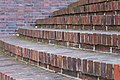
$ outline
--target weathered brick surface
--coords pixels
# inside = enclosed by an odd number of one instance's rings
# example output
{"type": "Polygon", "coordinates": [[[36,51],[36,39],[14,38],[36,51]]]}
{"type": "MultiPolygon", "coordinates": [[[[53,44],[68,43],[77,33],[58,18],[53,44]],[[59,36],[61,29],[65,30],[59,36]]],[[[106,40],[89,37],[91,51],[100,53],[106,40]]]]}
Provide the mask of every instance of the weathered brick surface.
{"type": "MultiPolygon", "coordinates": [[[[22,42],[16,38],[14,37],[10,37],[6,38],[2,37],[0,43],[2,48],[8,51],[17,56],[17,58],[21,59],[22,61],[22,57],[29,59],[29,63],[31,63],[35,65],[38,65],[53,70],[53,71],[68,75],[81,78],[84,80],[119,80],[120,73],[119,72],[119,55],[116,56],[115,53],[119,54],[120,46],[120,36],[119,29],[120,23],[119,25],[120,19],[119,21],[120,13],[120,6],[119,8],[120,1],[118,0],[79,0],[79,1],[72,4],[67,7],[57,11],[53,12],[50,18],[41,19],[37,19],[36,22],[36,28],[19,28],[18,33],[19,33],[21,38],[31,40],[36,42],[49,43],[50,45],[38,44],[26,42],[22,42]],[[69,49],[69,47],[87,50],[91,50],[89,51],[85,51],[69,49]],[[68,48],[56,46],[51,45],[52,44],[65,46],[68,48]],[[24,48],[27,48],[28,52],[24,53],[24,48]],[[16,42],[15,41],[19,42],[18,46],[16,46],[16,42]],[[11,38],[16,40],[11,42],[11,38]],[[26,43],[24,44],[31,44],[26,46],[22,44],[26,43]],[[98,52],[93,52],[93,51],[97,51],[98,52]],[[107,53],[108,54],[104,54],[102,53],[107,53]],[[23,55],[26,54],[28,55],[23,55]]],[[[26,17],[26,18],[30,23],[30,18],[26,17]]],[[[25,4],[30,7],[31,5],[25,4]]],[[[27,11],[27,8],[24,9],[27,11]]]]}
{"type": "Polygon", "coordinates": [[[15,59],[8,57],[4,56],[6,55],[0,54],[0,80],[44,80],[48,79],[55,80],[53,79],[64,80],[75,80],[75,79],[68,77],[67,77],[60,75],[57,74],[49,71],[47,71],[41,68],[36,67],[29,65],[25,65],[25,64],[21,62],[22,63],[17,62],[15,59]]]}
{"type": "MultiPolygon", "coordinates": [[[[120,13],[119,5],[120,1],[108,0],[104,0],[96,1],[86,0],[88,1],[81,0],[70,5],[66,8],[53,12],[53,14],[51,18],[40,19],[36,20],[36,23],[37,27],[50,29],[68,29],[68,31],[52,31],[52,32],[56,35],[53,35],[55,42],[56,40],[59,41],[66,42],[68,43],[64,46],[71,47],[86,49],[93,50],[107,52],[111,52],[118,53],[119,47],[119,32],[116,31],[119,31],[119,11],[120,13]],[[70,28],[71,29],[76,30],[82,30],[79,32],[71,32],[70,28]],[[118,49],[116,50],[115,51],[115,46],[118,49]],[[109,32],[110,30],[115,32],[109,32]],[[101,32],[97,31],[100,30],[101,30],[101,32]],[[89,31],[90,29],[91,31],[91,32],[89,31]],[[78,44],[73,44],[76,43],[78,44]],[[54,27],[51,27],[52,26],[54,27]],[[111,28],[112,27],[114,28],[111,28]],[[85,30],[87,31],[84,31],[85,30]],[[78,46],[79,45],[81,46],[78,46]]],[[[50,35],[51,33],[51,31],[48,31],[49,34],[45,33],[44,34],[45,37],[42,38],[47,39],[54,39],[51,37],[48,38],[47,36],[52,36],[50,35]]],[[[26,32],[28,29],[26,31],[22,29],[17,33],[22,34],[26,32]],[[22,32],[23,30],[23,33],[22,32]]],[[[48,30],[46,30],[42,31],[45,32],[48,30]]],[[[29,34],[25,34],[28,36],[29,36],[29,34]]],[[[36,36],[32,36],[30,37],[34,37],[36,36]]],[[[34,34],[33,32],[30,33],[34,34]]],[[[41,35],[40,38],[42,37],[41,35]]],[[[31,30],[33,30],[32,28],[31,30]]]]}
{"type": "Polygon", "coordinates": [[[12,51],[11,55],[12,54],[16,55],[14,56],[18,56],[18,54],[16,52],[16,50],[22,52],[23,52],[26,47],[27,52],[26,50],[27,55],[22,55],[25,53],[21,53],[21,55],[19,55],[18,59],[24,57],[25,59],[25,57],[29,59],[28,63],[35,65],[50,69],[50,70],[71,76],[76,77],[78,77],[82,79],[95,80],[99,79],[102,80],[119,80],[119,74],[120,76],[119,70],[119,66],[120,62],[119,59],[119,55],[114,55],[104,54],[96,52],[92,52],[79,50],[73,50],[68,48],[49,45],[34,43],[33,41],[32,43],[21,39],[14,36],[9,36],[4,37],[1,37],[0,40],[0,47],[6,51],[10,52],[12,51]],[[15,50],[11,50],[15,48],[17,48],[15,47],[20,47],[15,50]],[[5,48],[5,45],[10,46],[5,48]],[[16,45],[17,43],[17,46],[16,45]],[[25,44],[27,45],[24,45],[25,44]]]}
{"type": "Polygon", "coordinates": [[[28,36],[34,40],[35,38],[36,40],[40,38],[41,39],[45,42],[59,45],[70,47],[85,49],[91,50],[95,51],[93,50],[105,52],[110,52],[119,54],[119,52],[118,52],[120,48],[119,45],[120,47],[119,40],[120,42],[119,38],[120,34],[119,32],[114,32],[98,31],[90,31],[84,30],[86,31],[78,30],[69,30],[61,29],[63,30],[57,29],[41,29],[37,28],[39,29],[33,28],[19,28],[18,33],[23,36],[28,36]],[[56,42],[57,43],[49,42],[49,40],[51,40],[52,40],[56,42]],[[33,35],[31,35],[28,33],[26,33],[30,31],[32,31],[31,34],[33,35]],[[38,34],[40,33],[39,37],[35,37],[35,35],[39,35],[38,34]],[[54,33],[54,35],[50,36],[52,35],[50,33],[54,33]],[[48,34],[43,33],[45,32],[49,33],[48,34]],[[34,35],[34,33],[35,33],[37,34],[34,35]],[[45,37],[42,36],[44,35],[45,37]],[[66,42],[66,46],[65,44],[66,42]]]}

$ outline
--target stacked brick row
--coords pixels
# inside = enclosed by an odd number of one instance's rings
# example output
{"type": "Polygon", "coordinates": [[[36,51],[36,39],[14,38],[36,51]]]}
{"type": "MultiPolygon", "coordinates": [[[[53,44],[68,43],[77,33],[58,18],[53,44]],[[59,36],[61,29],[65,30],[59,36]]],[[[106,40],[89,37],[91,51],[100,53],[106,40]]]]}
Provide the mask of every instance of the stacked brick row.
{"type": "MultiPolygon", "coordinates": [[[[79,1],[74,3],[70,5],[66,8],[53,12],[53,16],[49,18],[42,19],[38,19],[36,22],[36,26],[40,28],[48,28],[45,30],[35,29],[28,29],[28,30],[23,28],[21,31],[19,28],[18,33],[22,35],[27,36],[33,39],[35,38],[39,39],[54,40],[55,40],[55,42],[51,41],[51,43],[57,44],[61,44],[66,46],[84,49],[89,49],[95,51],[100,51],[119,54],[120,53],[119,40],[120,33],[117,31],[120,31],[120,1],[118,0],[98,0],[96,1],[90,0],[84,1],[86,0],[81,0],[79,1]],[[60,30],[56,30],[46,30],[48,29],[58,29],[60,30]],[[59,29],[68,29],[69,30],[62,30],[59,29]],[[64,43],[60,43],[57,41],[60,41],[64,43]],[[73,31],[69,31],[71,28],[73,31]],[[77,30],[77,32],[76,32],[73,30],[77,30]],[[77,12],[78,10],[80,12],[77,12]],[[84,9],[81,9],[82,8],[84,9]],[[77,8],[77,11],[76,10],[77,8]],[[87,31],[84,31],[85,30],[87,31]],[[112,31],[114,32],[111,32],[112,31]]],[[[49,40],[48,42],[50,42],[49,40]]]]}
{"type": "Polygon", "coordinates": [[[108,31],[106,30],[113,31],[119,31],[120,29],[119,30],[120,22],[120,9],[119,4],[120,6],[120,1],[118,0],[109,0],[111,1],[107,0],[98,0],[94,2],[90,1],[91,0],[83,1],[85,0],[81,0],[77,2],[76,1],[76,5],[74,2],[74,5],[71,5],[67,8],[66,8],[53,12],[53,16],[55,17],[47,18],[42,20],[38,19],[36,22],[36,24],[40,27],[45,28],[45,27],[47,28],[68,29],[86,30],[104,30],[108,31]],[[84,3],[85,1],[87,3],[84,3]],[[84,9],[79,9],[82,8],[84,9]],[[83,3],[81,3],[82,1],[83,3]],[[73,7],[70,7],[71,6],[73,7]]]}
{"type": "MultiPolygon", "coordinates": [[[[26,46],[22,46],[18,44],[19,45],[12,44],[4,40],[1,40],[0,43],[0,47],[6,51],[11,53],[12,54],[16,56],[16,58],[27,61],[28,62],[32,64],[44,67],[54,71],[57,72],[68,75],[76,77],[83,79],[92,80],[119,80],[120,78],[120,65],[116,63],[117,64],[110,63],[105,62],[107,61],[102,61],[104,62],[97,60],[99,61],[96,61],[88,59],[84,59],[73,57],[69,55],[70,56],[63,56],[65,55],[51,53],[39,50],[38,48],[38,50],[31,46],[26,43],[27,47],[26,46]]],[[[38,47],[38,45],[34,45],[37,47],[38,47]]],[[[70,53],[73,54],[75,53],[70,53]]],[[[13,37],[12,39],[14,39],[13,37]]],[[[17,42],[19,42],[18,40],[17,42]]]]}
{"type": "MultiPolygon", "coordinates": [[[[63,76],[59,74],[54,73],[50,71],[47,71],[42,68],[38,67],[36,67],[29,65],[24,64],[24,62],[20,61],[19,62],[15,60],[15,57],[14,60],[12,56],[12,58],[9,56],[5,56],[8,54],[10,53],[8,52],[4,54],[0,54],[0,80],[44,80],[49,78],[51,80],[57,79],[60,80],[78,80],[70,77],[63,76]]],[[[17,60],[19,60],[18,58],[17,60]]]]}
{"type": "Polygon", "coordinates": [[[110,13],[108,12],[113,13],[112,11],[116,11],[118,14],[120,9],[119,4],[120,6],[119,0],[96,0],[98,1],[89,0],[83,1],[85,0],[81,0],[79,1],[74,3],[68,6],[68,8],[66,8],[53,12],[53,16],[63,15],[67,14],[65,15],[70,14],[76,14],[77,13],[87,15],[85,14],[89,14],[92,13],[90,14],[95,13],[97,14],[102,13],[100,14],[104,13],[108,14],[110,13]]]}
{"type": "MultiPolygon", "coordinates": [[[[19,28],[18,33],[23,36],[30,38],[34,40],[38,40],[38,42],[43,40],[44,41],[48,40],[47,41],[47,42],[52,44],[56,44],[60,42],[62,43],[66,43],[67,48],[68,47],[72,47],[76,48],[87,49],[95,51],[95,50],[98,51],[113,53],[115,53],[120,54],[120,33],[118,32],[102,32],[104,31],[99,32],[93,31],[94,32],[85,31],[81,31],[69,30],[71,31],[67,30],[60,30],[44,29],[38,29],[30,28],[32,29],[28,28],[19,28]]],[[[60,44],[63,46],[66,45],[64,44],[60,44]]]]}
{"type": "Polygon", "coordinates": [[[62,24],[71,25],[69,24],[76,25],[107,25],[105,26],[114,25],[120,25],[119,21],[120,23],[119,19],[120,15],[89,15],[83,16],[79,15],[73,16],[75,15],[72,16],[58,17],[51,18],[42,20],[40,22],[40,19],[38,23],[42,25],[42,24],[46,24],[46,22],[49,24],[54,24],[59,25],[57,24],[62,24]]]}

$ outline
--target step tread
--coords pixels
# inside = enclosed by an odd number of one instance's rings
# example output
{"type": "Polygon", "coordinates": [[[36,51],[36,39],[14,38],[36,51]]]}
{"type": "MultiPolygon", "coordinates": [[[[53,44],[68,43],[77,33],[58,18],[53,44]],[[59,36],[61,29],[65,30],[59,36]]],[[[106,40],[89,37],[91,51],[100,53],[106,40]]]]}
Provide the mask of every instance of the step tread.
{"type": "Polygon", "coordinates": [[[80,33],[84,33],[95,34],[93,33],[100,34],[109,34],[107,35],[111,34],[109,35],[116,34],[120,35],[120,32],[114,31],[102,31],[98,30],[100,31],[96,30],[74,30],[68,29],[70,30],[62,29],[46,29],[38,28],[28,27],[30,28],[26,27],[24,28],[20,28],[22,29],[35,30],[49,31],[56,31],[63,32],[67,32],[80,33]]]}
{"type": "Polygon", "coordinates": [[[97,52],[89,51],[74,49],[63,47],[52,45],[45,44],[41,43],[36,43],[31,41],[27,41],[22,39],[16,38],[18,37],[11,35],[13,36],[8,36],[0,37],[0,40],[10,44],[19,46],[30,49],[36,50],[42,52],[44,52],[52,54],[65,56],[75,58],[77,58],[91,60],[95,61],[104,62],[110,64],[108,63],[113,64],[120,64],[120,56],[118,55],[106,53],[97,52]]]}

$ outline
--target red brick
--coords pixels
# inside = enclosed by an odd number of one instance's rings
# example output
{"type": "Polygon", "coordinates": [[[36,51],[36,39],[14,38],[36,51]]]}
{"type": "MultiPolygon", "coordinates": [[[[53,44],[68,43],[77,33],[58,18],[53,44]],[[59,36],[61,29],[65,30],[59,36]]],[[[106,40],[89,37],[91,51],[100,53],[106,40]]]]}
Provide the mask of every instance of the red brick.
{"type": "Polygon", "coordinates": [[[106,35],[107,43],[107,45],[111,45],[111,35],[106,35]]]}
{"type": "Polygon", "coordinates": [[[80,40],[81,38],[80,43],[84,43],[85,42],[84,37],[84,33],[81,33],[80,36],[80,40]]]}
{"type": "Polygon", "coordinates": [[[36,57],[35,55],[35,60],[38,61],[39,61],[39,52],[37,51],[35,51],[36,57]]]}
{"type": "Polygon", "coordinates": [[[106,25],[114,25],[114,20],[115,20],[114,16],[108,15],[106,17],[106,25]]]}
{"type": "Polygon", "coordinates": [[[34,55],[34,50],[31,49],[30,58],[32,60],[34,60],[35,54],[34,55]]]}
{"type": "Polygon", "coordinates": [[[102,34],[101,37],[102,35],[102,45],[106,45],[106,34],[102,34]]]}
{"type": "Polygon", "coordinates": [[[101,63],[101,76],[102,78],[106,78],[106,74],[107,74],[106,70],[107,66],[106,68],[106,63],[101,63]]]}
{"type": "MultiPolygon", "coordinates": [[[[22,49],[23,57],[26,57],[26,48],[24,48],[22,49]]],[[[16,48],[15,47],[15,49],[16,49],[16,48]]],[[[15,52],[16,52],[16,51],[15,50],[15,52]]]]}
{"type": "Polygon", "coordinates": [[[68,41],[67,32],[64,32],[64,41],[68,41]]]}
{"type": "Polygon", "coordinates": [[[100,63],[98,62],[94,62],[94,69],[93,69],[95,76],[100,76],[100,71],[101,71],[100,67],[100,63]]]}
{"type": "Polygon", "coordinates": [[[97,43],[100,44],[102,43],[101,36],[101,34],[97,34],[97,43]]]}
{"type": "Polygon", "coordinates": [[[76,37],[72,35],[74,34],[70,32],[68,32],[68,33],[68,40],[69,42],[73,42],[73,37],[76,37]]]}
{"type": "Polygon", "coordinates": [[[45,65],[47,62],[47,53],[44,52],[43,57],[45,65]]]}
{"type": "Polygon", "coordinates": [[[112,42],[113,44],[111,45],[116,46],[117,46],[117,36],[118,35],[114,34],[112,36],[112,42]]]}
{"type": "MultiPolygon", "coordinates": [[[[118,5],[120,5],[120,1],[118,1],[118,5]]],[[[118,10],[120,10],[120,6],[118,6],[118,10]]]]}
{"type": "Polygon", "coordinates": [[[120,35],[118,35],[118,46],[120,49],[120,35]]]}
{"type": "Polygon", "coordinates": [[[102,20],[104,16],[103,15],[99,15],[98,18],[98,25],[103,25],[103,20],[102,20]]]}
{"type": "Polygon", "coordinates": [[[45,63],[46,59],[46,53],[44,52],[43,51],[42,58],[43,63],[45,63]]]}
{"type": "Polygon", "coordinates": [[[93,73],[93,61],[88,60],[88,71],[87,72],[91,74],[93,73]]]}
{"type": "Polygon", "coordinates": [[[55,64],[55,56],[56,55],[52,54],[50,56],[50,63],[53,67],[55,64]]]}
{"type": "Polygon", "coordinates": [[[39,59],[41,63],[44,63],[43,58],[43,53],[41,52],[39,52],[39,59]]]}
{"type": "Polygon", "coordinates": [[[58,64],[57,59],[57,55],[55,55],[55,62],[54,66],[56,66],[56,68],[58,64]]]}
{"type": "Polygon", "coordinates": [[[56,40],[63,40],[64,37],[62,32],[56,32],[56,40]]]}
{"type": "Polygon", "coordinates": [[[78,24],[78,17],[77,16],[73,16],[73,18],[74,24],[78,24]]]}
{"type": "Polygon", "coordinates": [[[111,64],[107,64],[107,71],[106,69],[107,75],[106,73],[107,79],[113,79],[113,65],[111,64]]]}
{"type": "Polygon", "coordinates": [[[70,24],[70,16],[67,16],[67,24],[70,24]]]}
{"type": "Polygon", "coordinates": [[[112,5],[111,10],[117,10],[118,8],[118,2],[116,1],[111,1],[111,7],[112,5]]]}
{"type": "Polygon", "coordinates": [[[73,24],[73,16],[70,16],[70,23],[73,24]]]}
{"type": "Polygon", "coordinates": [[[39,29],[39,38],[43,38],[43,31],[40,31],[39,29]]]}
{"type": "Polygon", "coordinates": [[[93,19],[92,21],[94,25],[98,25],[98,19],[99,21],[98,16],[94,15],[96,16],[93,16],[92,20],[93,19]]]}
{"type": "Polygon", "coordinates": [[[68,70],[73,70],[73,66],[71,65],[73,65],[72,62],[72,58],[70,57],[67,58],[68,66],[68,70]]]}
{"type": "Polygon", "coordinates": [[[88,37],[89,35],[89,44],[93,44],[93,34],[89,34],[88,37]]]}
{"type": "Polygon", "coordinates": [[[115,25],[120,25],[120,16],[118,15],[116,15],[115,18],[115,25]]]}
{"type": "Polygon", "coordinates": [[[66,56],[63,56],[63,69],[67,69],[67,65],[68,65],[66,56]]]}
{"type": "Polygon", "coordinates": [[[72,36],[70,32],[67,32],[67,41],[71,41],[72,36]]]}
{"type": "Polygon", "coordinates": [[[50,54],[48,52],[46,55],[46,64],[50,64],[50,54]]]}
{"type": "Polygon", "coordinates": [[[80,34],[78,33],[73,33],[73,42],[78,43],[79,43],[80,39],[80,34]]]}
{"type": "Polygon", "coordinates": [[[85,33],[85,43],[89,43],[88,42],[89,37],[88,39],[88,33],[85,33]]]}
{"type": "Polygon", "coordinates": [[[77,59],[76,58],[72,58],[72,61],[73,71],[76,71],[77,70],[77,66],[76,68],[77,64],[76,66],[77,62],[77,59]]]}
{"type": "Polygon", "coordinates": [[[116,64],[114,66],[114,80],[119,80],[120,78],[120,66],[116,64]]]}
{"type": "Polygon", "coordinates": [[[62,56],[60,55],[57,56],[57,61],[58,63],[57,62],[57,67],[62,68],[62,56]]]}
{"type": "Polygon", "coordinates": [[[78,24],[82,24],[81,23],[82,20],[80,14],[78,17],[78,24]]]}
{"type": "Polygon", "coordinates": [[[83,65],[82,63],[83,67],[83,72],[86,73],[87,73],[87,64],[88,66],[87,61],[85,58],[83,61],[83,65]]]}
{"type": "Polygon", "coordinates": [[[98,40],[97,42],[97,34],[95,32],[93,35],[93,40],[94,38],[93,42],[94,40],[93,44],[97,44],[98,40]]]}
{"type": "Polygon", "coordinates": [[[77,65],[76,69],[77,67],[77,71],[82,71],[81,61],[82,60],[78,58],[77,61],[76,65],[77,65]]]}
{"type": "Polygon", "coordinates": [[[115,18],[115,25],[118,25],[118,15],[116,15],[115,18]]]}

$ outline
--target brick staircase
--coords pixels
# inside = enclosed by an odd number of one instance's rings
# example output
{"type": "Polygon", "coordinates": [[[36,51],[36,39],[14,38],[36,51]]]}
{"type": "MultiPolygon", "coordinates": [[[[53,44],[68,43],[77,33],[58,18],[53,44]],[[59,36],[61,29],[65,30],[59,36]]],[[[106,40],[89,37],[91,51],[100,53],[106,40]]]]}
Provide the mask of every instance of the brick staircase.
{"type": "Polygon", "coordinates": [[[6,51],[10,52],[13,55],[17,58],[35,65],[43,67],[56,72],[59,73],[71,76],[76,77],[83,80],[120,80],[120,31],[119,33],[120,27],[119,29],[120,23],[120,1],[118,0],[81,0],[72,4],[71,4],[66,8],[53,12],[52,16],[49,18],[42,19],[38,19],[36,22],[36,26],[34,27],[24,27],[18,29],[18,33],[17,36],[5,36],[0,38],[0,47],[6,51]]]}

